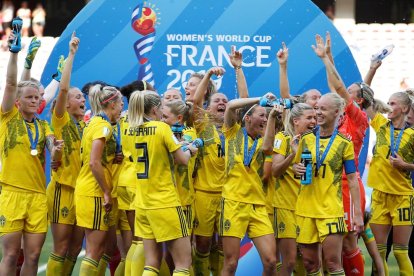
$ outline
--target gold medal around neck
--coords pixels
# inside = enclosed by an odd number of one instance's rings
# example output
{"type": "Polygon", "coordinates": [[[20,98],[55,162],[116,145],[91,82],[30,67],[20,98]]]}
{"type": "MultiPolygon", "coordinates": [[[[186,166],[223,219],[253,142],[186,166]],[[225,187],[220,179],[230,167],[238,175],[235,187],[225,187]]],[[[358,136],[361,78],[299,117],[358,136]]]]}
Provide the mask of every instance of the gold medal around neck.
{"type": "Polygon", "coordinates": [[[30,152],[30,153],[32,156],[36,156],[38,153],[37,149],[32,149],[30,152]]]}

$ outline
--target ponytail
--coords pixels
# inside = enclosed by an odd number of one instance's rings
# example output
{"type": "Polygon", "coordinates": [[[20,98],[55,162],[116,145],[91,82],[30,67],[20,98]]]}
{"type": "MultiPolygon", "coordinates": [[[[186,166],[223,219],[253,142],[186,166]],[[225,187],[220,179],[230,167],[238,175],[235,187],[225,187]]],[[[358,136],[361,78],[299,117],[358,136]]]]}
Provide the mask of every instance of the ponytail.
{"type": "Polygon", "coordinates": [[[147,91],[136,91],[131,94],[128,109],[128,119],[130,127],[138,127],[144,124],[149,114],[153,107],[159,107],[161,104],[161,99],[159,95],[155,92],[146,90],[147,91]]]}

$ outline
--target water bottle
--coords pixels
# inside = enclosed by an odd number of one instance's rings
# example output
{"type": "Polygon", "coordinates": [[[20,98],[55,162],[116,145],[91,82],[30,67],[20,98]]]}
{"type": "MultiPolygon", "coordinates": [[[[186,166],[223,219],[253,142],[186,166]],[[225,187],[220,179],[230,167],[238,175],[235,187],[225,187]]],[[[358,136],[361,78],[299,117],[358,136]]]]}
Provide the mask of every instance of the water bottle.
{"type": "Polygon", "coordinates": [[[307,148],[302,152],[301,157],[301,163],[306,167],[306,171],[301,177],[301,184],[304,185],[308,185],[312,183],[312,165],[313,167],[312,159],[312,155],[310,151],[307,148]]]}
{"type": "Polygon", "coordinates": [[[273,100],[273,101],[269,99],[265,98],[261,98],[260,102],[260,106],[265,107],[272,107],[276,105],[281,105],[285,108],[283,109],[290,109],[293,107],[294,103],[291,99],[285,99],[281,98],[273,100]]]}
{"type": "Polygon", "coordinates": [[[374,61],[376,60],[381,61],[386,57],[391,54],[395,46],[393,44],[385,46],[381,51],[380,51],[372,56],[371,60],[374,61]]]}
{"type": "MultiPolygon", "coordinates": [[[[203,139],[199,138],[196,138],[195,140],[191,142],[191,144],[193,147],[200,148],[204,146],[204,142],[203,139]]],[[[185,145],[182,147],[183,151],[187,151],[189,146],[185,145]]]]}
{"type": "Polygon", "coordinates": [[[180,123],[176,122],[178,123],[173,124],[171,127],[173,134],[177,137],[181,137],[184,129],[185,127],[185,126],[180,124],[180,123]]]}

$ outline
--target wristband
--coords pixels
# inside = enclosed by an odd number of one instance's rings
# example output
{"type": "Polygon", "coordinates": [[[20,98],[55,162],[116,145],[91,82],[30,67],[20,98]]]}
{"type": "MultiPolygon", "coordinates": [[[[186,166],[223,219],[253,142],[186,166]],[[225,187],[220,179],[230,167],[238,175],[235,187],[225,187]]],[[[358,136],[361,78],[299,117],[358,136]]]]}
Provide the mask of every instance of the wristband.
{"type": "Polygon", "coordinates": [[[242,66],[234,66],[235,67],[233,68],[237,70],[242,68],[242,66]]]}

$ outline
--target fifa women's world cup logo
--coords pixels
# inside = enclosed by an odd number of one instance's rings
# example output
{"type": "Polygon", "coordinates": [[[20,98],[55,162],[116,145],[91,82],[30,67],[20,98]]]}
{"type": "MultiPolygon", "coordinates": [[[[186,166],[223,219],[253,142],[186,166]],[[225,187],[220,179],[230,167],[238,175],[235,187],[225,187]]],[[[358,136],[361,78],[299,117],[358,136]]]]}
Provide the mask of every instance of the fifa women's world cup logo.
{"type": "Polygon", "coordinates": [[[147,82],[154,86],[155,86],[155,82],[154,77],[149,59],[149,56],[153,47],[155,40],[155,36],[156,32],[154,27],[156,23],[157,18],[156,13],[154,7],[145,6],[145,2],[139,4],[134,10],[132,14],[131,21],[132,28],[138,33],[144,36],[134,43],[134,48],[140,67],[138,75],[138,80],[142,80],[147,82]]]}

